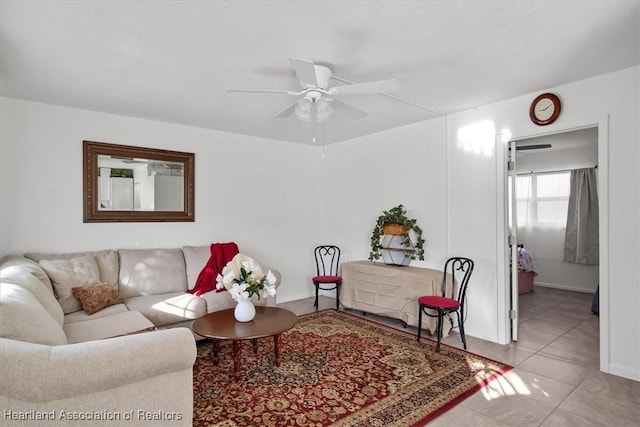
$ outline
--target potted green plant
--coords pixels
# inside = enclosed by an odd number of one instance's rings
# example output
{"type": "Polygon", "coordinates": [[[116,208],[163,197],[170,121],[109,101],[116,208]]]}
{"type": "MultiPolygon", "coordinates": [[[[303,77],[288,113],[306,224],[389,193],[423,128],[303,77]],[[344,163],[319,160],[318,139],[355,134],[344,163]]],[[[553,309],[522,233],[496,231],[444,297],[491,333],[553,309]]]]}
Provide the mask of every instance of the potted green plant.
{"type": "Polygon", "coordinates": [[[383,235],[402,235],[402,245],[408,248],[413,246],[416,251],[411,253],[410,259],[415,259],[424,260],[424,245],[425,241],[422,236],[422,230],[417,224],[415,219],[411,219],[406,216],[406,211],[403,205],[401,204],[391,209],[386,210],[378,217],[376,224],[372,232],[371,241],[371,251],[368,259],[372,261],[380,259],[382,246],[381,239],[383,235]],[[413,234],[415,239],[413,242],[411,234],[413,234]]]}

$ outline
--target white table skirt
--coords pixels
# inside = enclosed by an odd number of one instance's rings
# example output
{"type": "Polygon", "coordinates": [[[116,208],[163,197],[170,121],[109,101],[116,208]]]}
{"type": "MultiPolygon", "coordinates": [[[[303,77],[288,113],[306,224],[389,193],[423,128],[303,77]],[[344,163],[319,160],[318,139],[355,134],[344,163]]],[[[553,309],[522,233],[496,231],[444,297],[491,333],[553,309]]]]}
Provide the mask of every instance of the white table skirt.
{"type": "MultiPolygon", "coordinates": [[[[341,263],[341,274],[343,279],[340,291],[340,303],[347,308],[359,310],[370,313],[398,319],[412,326],[418,326],[418,315],[419,311],[418,298],[425,295],[441,295],[441,287],[443,272],[438,270],[406,266],[393,266],[378,262],[364,261],[355,261],[341,263]]],[[[436,318],[423,315],[422,327],[434,334],[436,329],[436,318]]],[[[451,328],[450,323],[446,318],[443,327],[443,337],[447,336],[451,328]]]]}

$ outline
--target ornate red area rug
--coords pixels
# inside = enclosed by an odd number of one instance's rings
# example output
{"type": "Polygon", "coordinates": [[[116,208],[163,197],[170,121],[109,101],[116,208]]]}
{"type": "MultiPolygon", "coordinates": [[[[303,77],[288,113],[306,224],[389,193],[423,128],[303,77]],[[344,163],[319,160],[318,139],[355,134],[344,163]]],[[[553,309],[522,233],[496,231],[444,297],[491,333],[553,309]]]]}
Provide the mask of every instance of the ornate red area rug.
{"type": "Polygon", "coordinates": [[[237,426],[421,426],[457,404],[483,387],[487,382],[510,369],[508,365],[444,345],[439,354],[434,352],[433,341],[424,339],[418,344],[415,335],[342,312],[327,310],[301,316],[296,326],[282,335],[280,367],[276,367],[272,339],[259,339],[256,354],[248,341],[242,344],[242,371],[239,381],[234,380],[232,347],[230,342],[220,343],[220,365],[213,366],[210,341],[198,343],[198,359],[194,366],[194,426],[232,427],[237,426]]]}

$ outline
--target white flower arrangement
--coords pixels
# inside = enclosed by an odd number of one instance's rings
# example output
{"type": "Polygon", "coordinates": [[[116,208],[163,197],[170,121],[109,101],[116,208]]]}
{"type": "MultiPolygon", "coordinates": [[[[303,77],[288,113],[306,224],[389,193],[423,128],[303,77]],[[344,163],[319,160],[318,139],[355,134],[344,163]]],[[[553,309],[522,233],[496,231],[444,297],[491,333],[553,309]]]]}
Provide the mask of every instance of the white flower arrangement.
{"type": "Polygon", "coordinates": [[[230,262],[226,264],[221,273],[217,277],[217,289],[227,289],[230,293],[233,299],[238,302],[249,299],[252,295],[258,295],[258,300],[261,297],[265,298],[276,294],[276,276],[269,270],[265,276],[260,266],[253,259],[239,252],[230,262]]]}

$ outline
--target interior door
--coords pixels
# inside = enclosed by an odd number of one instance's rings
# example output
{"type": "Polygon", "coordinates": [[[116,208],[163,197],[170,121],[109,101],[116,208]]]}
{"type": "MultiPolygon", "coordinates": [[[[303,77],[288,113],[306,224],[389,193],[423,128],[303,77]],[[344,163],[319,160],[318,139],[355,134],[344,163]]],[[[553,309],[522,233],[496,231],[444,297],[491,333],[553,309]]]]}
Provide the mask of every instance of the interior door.
{"type": "Polygon", "coordinates": [[[511,321],[511,337],[512,341],[518,341],[518,315],[519,311],[518,306],[519,299],[518,286],[518,263],[517,240],[517,189],[516,180],[517,176],[516,169],[516,141],[509,141],[509,152],[508,167],[508,207],[509,243],[511,255],[510,270],[511,284],[510,307],[509,317],[511,321]]]}

